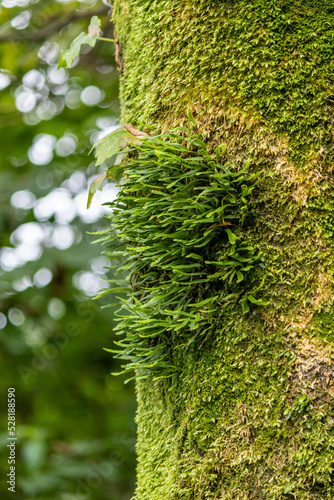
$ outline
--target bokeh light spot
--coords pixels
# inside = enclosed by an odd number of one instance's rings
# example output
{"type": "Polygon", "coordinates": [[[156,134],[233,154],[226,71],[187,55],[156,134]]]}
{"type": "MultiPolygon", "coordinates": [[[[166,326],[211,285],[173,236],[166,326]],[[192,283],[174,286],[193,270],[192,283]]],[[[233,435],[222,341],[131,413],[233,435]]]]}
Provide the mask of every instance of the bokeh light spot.
{"type": "Polygon", "coordinates": [[[47,286],[51,281],[53,276],[51,270],[47,268],[40,268],[35,274],[33,278],[34,285],[40,288],[47,286]]]}
{"type": "Polygon", "coordinates": [[[68,248],[73,244],[74,240],[74,234],[72,228],[68,225],[60,225],[55,228],[53,232],[52,239],[53,246],[61,250],[64,250],[68,248]]]}
{"type": "Polygon", "coordinates": [[[6,326],[7,322],[7,320],[6,316],[2,313],[0,313],[0,329],[2,329],[6,326]]]}
{"type": "Polygon", "coordinates": [[[9,76],[2,73],[0,73],[0,90],[1,90],[7,87],[11,82],[11,80],[9,76]]]}
{"type": "Polygon", "coordinates": [[[27,210],[32,208],[35,202],[36,198],[34,194],[28,190],[21,190],[23,191],[18,191],[14,193],[11,197],[10,202],[13,207],[27,210]]]}
{"type": "Polygon", "coordinates": [[[100,89],[98,87],[94,86],[87,86],[81,93],[81,100],[85,105],[90,106],[94,106],[100,102],[102,98],[102,93],[100,89]]]}
{"type": "Polygon", "coordinates": [[[33,144],[29,149],[28,154],[29,160],[33,163],[37,165],[45,165],[51,162],[53,158],[53,151],[56,144],[56,139],[54,136],[47,134],[40,134],[35,137],[33,144]]]}
{"type": "Polygon", "coordinates": [[[43,73],[39,71],[34,69],[27,72],[23,77],[22,81],[24,86],[30,89],[32,89],[41,90],[43,87],[45,82],[45,78],[43,73]]]}
{"type": "Polygon", "coordinates": [[[35,94],[29,91],[23,91],[18,95],[16,96],[15,103],[17,109],[21,112],[26,113],[34,109],[35,106],[37,101],[35,94]]]}
{"type": "Polygon", "coordinates": [[[66,311],[66,307],[64,303],[61,299],[57,298],[52,298],[54,299],[51,299],[48,305],[48,312],[51,317],[56,320],[57,320],[64,316],[64,315],[66,311]]]}
{"type": "Polygon", "coordinates": [[[77,145],[77,137],[72,134],[66,134],[57,141],[56,150],[57,155],[63,157],[67,156],[74,153],[76,149],[77,145]]]}
{"type": "Polygon", "coordinates": [[[25,29],[29,24],[32,14],[29,10],[27,10],[22,12],[11,20],[11,25],[14,29],[21,30],[25,29]]]}
{"type": "Polygon", "coordinates": [[[11,323],[15,326],[19,326],[23,324],[25,320],[25,316],[23,312],[19,309],[14,307],[15,308],[10,308],[8,312],[8,318],[11,323]]]}
{"type": "Polygon", "coordinates": [[[38,56],[44,61],[50,64],[51,63],[56,63],[59,57],[59,47],[57,43],[46,41],[40,48],[38,52],[38,56]]]}

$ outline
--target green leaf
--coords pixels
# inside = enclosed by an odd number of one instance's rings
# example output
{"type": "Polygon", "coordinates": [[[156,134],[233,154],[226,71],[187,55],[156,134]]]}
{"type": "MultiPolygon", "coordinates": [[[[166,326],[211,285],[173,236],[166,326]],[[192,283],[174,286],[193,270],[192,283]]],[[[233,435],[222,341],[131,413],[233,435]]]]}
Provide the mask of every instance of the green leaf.
{"type": "Polygon", "coordinates": [[[94,299],[98,299],[104,296],[112,293],[121,292],[129,292],[129,287],[116,287],[114,288],[105,290],[100,293],[96,296],[95,295],[94,299]]]}
{"type": "Polygon", "coordinates": [[[96,166],[100,165],[102,162],[120,152],[120,150],[126,146],[127,142],[127,132],[122,128],[121,128],[104,137],[92,146],[96,148],[96,166]]]}
{"type": "Polygon", "coordinates": [[[236,272],[237,276],[237,283],[238,283],[244,280],[244,276],[242,272],[238,271],[236,272]]]}
{"type": "Polygon", "coordinates": [[[89,190],[87,204],[87,209],[90,207],[93,197],[97,190],[98,190],[102,191],[103,187],[103,181],[107,179],[113,178],[113,174],[111,169],[109,169],[106,171],[94,180],[91,184],[89,190]]]}
{"type": "Polygon", "coordinates": [[[222,300],[226,301],[231,299],[232,298],[237,297],[240,295],[237,293],[233,293],[228,295],[227,296],[222,298],[221,300],[222,300]]]}
{"type": "Polygon", "coordinates": [[[226,229],[225,232],[227,233],[229,241],[231,245],[234,245],[238,238],[230,229],[226,229]]]}
{"type": "Polygon", "coordinates": [[[216,148],[215,151],[216,156],[218,161],[220,161],[222,156],[224,156],[226,152],[226,145],[224,144],[222,144],[216,148]]]}
{"type": "Polygon", "coordinates": [[[240,300],[242,307],[243,314],[244,313],[250,312],[248,311],[250,310],[248,302],[245,300],[241,301],[240,300]]]}
{"type": "Polygon", "coordinates": [[[62,67],[66,67],[70,68],[75,58],[79,56],[81,47],[83,44],[87,44],[94,48],[97,40],[99,39],[101,30],[101,20],[97,16],[93,16],[90,22],[88,33],[82,32],[71,44],[69,49],[63,49],[61,52],[60,61],[59,59],[58,69],[62,67]]]}
{"type": "Polygon", "coordinates": [[[191,124],[196,128],[194,129],[198,129],[198,126],[190,109],[190,107],[188,107],[188,122],[189,136],[190,134],[190,124],[191,124]]]}
{"type": "Polygon", "coordinates": [[[104,173],[101,175],[92,182],[89,189],[87,204],[87,209],[90,207],[93,197],[97,190],[103,191],[102,190],[103,181],[104,181],[106,177],[106,173],[104,173]]]}
{"type": "Polygon", "coordinates": [[[249,295],[247,297],[250,302],[257,305],[263,305],[263,306],[267,305],[267,303],[259,299],[255,299],[253,296],[249,295]]]}
{"type": "Polygon", "coordinates": [[[94,145],[92,149],[96,148],[96,152],[95,154],[97,159],[96,166],[100,165],[104,161],[109,158],[121,152],[127,145],[131,144],[136,145],[141,143],[147,135],[143,132],[140,131],[131,125],[125,125],[124,127],[120,127],[116,130],[101,139],[96,143],[94,145]]]}

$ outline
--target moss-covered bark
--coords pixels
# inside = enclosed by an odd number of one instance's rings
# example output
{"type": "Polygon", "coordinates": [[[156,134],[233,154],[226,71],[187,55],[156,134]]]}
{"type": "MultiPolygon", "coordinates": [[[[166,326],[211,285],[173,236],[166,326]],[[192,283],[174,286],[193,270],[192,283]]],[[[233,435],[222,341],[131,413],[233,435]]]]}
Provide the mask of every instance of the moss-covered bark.
{"type": "Polygon", "coordinates": [[[258,282],[265,279],[260,296],[269,304],[242,315],[239,302],[224,301],[223,288],[215,328],[202,343],[195,342],[180,350],[176,345],[174,359],[180,374],[175,391],[168,392],[168,383],[145,381],[137,382],[138,404],[138,500],[211,499],[334,499],[333,461],[334,439],[333,378],[334,374],[333,246],[334,230],[333,144],[334,10],[331,0],[237,0],[233,1],[195,0],[115,0],[113,14],[124,67],[121,90],[123,120],[142,129],[149,126],[166,131],[174,125],[185,123],[188,103],[210,148],[222,143],[226,144],[226,163],[231,170],[237,170],[248,161],[252,172],[263,170],[268,174],[252,197],[252,215],[244,226],[233,229],[263,255],[264,268],[258,282]]]}

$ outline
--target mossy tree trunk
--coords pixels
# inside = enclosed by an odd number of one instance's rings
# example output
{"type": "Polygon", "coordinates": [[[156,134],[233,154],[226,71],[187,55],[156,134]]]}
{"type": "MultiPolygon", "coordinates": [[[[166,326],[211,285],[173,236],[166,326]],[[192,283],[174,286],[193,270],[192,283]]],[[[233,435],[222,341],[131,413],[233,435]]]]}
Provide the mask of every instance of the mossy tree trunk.
{"type": "Polygon", "coordinates": [[[121,86],[123,121],[147,131],[146,125],[165,132],[175,125],[185,124],[189,105],[210,150],[223,143],[226,147],[226,165],[233,171],[248,163],[250,172],[264,171],[266,176],[253,195],[251,215],[244,226],[233,229],[261,253],[264,266],[258,278],[261,298],[268,304],[243,314],[239,303],[224,301],[223,289],[214,329],[202,344],[195,342],[175,355],[179,376],[177,388],[168,393],[168,384],[145,380],[137,383],[138,405],[138,483],[136,496],[137,500],[186,499],[334,499],[334,425],[333,391],[334,361],[333,262],[334,214],[333,144],[334,8],[331,0],[229,0],[116,0],[112,10],[124,68],[121,86]]]}

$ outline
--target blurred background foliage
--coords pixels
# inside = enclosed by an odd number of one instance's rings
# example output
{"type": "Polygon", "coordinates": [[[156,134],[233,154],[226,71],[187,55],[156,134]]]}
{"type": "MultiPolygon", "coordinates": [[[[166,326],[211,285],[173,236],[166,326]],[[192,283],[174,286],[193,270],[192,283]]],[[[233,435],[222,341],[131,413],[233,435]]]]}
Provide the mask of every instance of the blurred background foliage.
{"type": "Polygon", "coordinates": [[[99,42],[93,50],[86,45],[72,70],[56,69],[61,48],[66,48],[81,31],[86,30],[92,14],[101,17],[104,37],[113,37],[109,3],[92,0],[2,0],[0,10],[0,119],[1,141],[0,170],[0,289],[1,423],[0,444],[2,448],[0,498],[13,498],[4,478],[9,471],[7,440],[7,387],[16,388],[17,428],[17,490],[15,498],[72,500],[90,498],[96,500],[130,499],[134,489],[135,400],[132,384],[123,386],[124,378],[109,375],[120,367],[102,347],[111,347],[113,339],[113,309],[100,307],[105,303],[91,299],[111,276],[99,246],[90,244],[94,237],[87,233],[108,227],[103,215],[109,207],[101,205],[115,197],[115,187],[110,185],[96,195],[91,208],[86,210],[87,186],[107,165],[95,168],[93,154],[88,154],[94,142],[114,129],[119,115],[118,88],[119,77],[114,58],[114,44],[99,42]]]}

